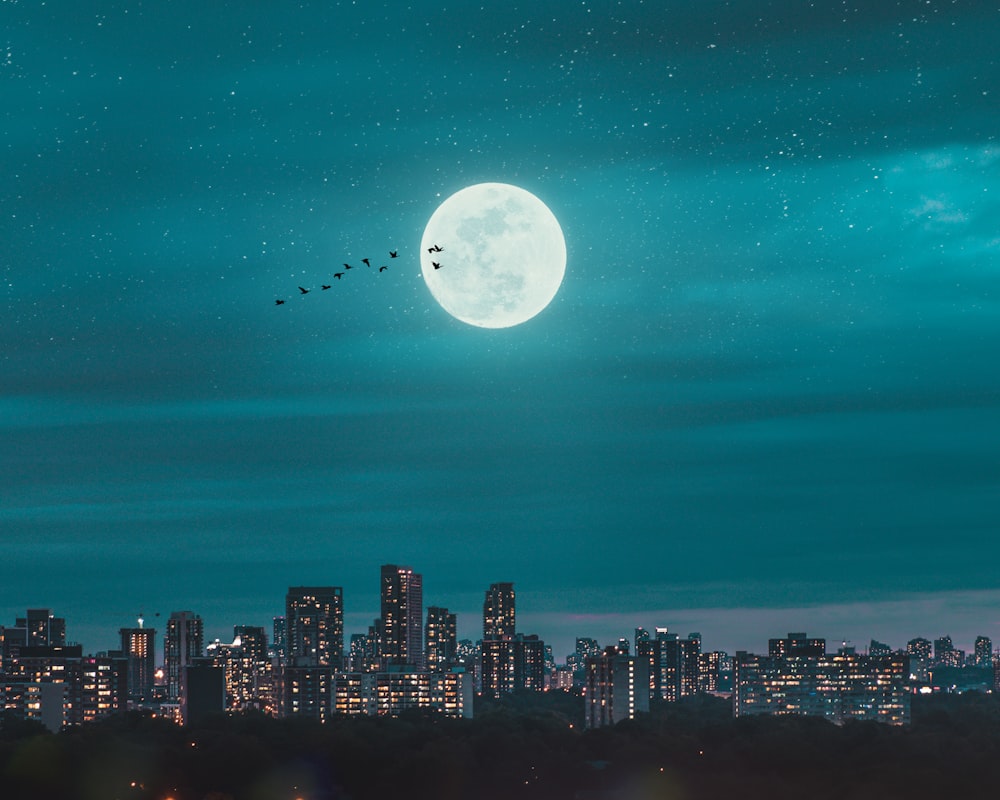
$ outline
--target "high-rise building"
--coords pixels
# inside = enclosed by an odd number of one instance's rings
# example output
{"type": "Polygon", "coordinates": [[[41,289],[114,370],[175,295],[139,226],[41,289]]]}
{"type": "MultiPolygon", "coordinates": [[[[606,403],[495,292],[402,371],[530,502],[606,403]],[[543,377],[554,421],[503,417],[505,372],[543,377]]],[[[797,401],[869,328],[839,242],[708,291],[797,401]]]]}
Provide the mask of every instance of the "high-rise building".
{"type": "Polygon", "coordinates": [[[141,702],[150,700],[152,696],[156,670],[155,649],[156,630],[143,627],[144,618],[138,617],[138,627],[120,629],[122,655],[127,660],[128,690],[129,700],[133,702],[141,702]]]}
{"type": "Polygon", "coordinates": [[[484,696],[496,698],[503,694],[522,690],[543,691],[545,687],[545,643],[536,635],[517,634],[511,639],[493,639],[483,640],[481,646],[481,691],[484,696]]]}
{"type": "MultiPolygon", "coordinates": [[[[575,641],[574,653],[567,655],[566,663],[573,673],[575,686],[580,687],[584,685],[586,677],[585,665],[587,656],[600,655],[602,651],[596,639],[588,637],[578,637],[575,641]]],[[[641,639],[637,636],[637,653],[641,639]]]]}
{"type": "Polygon", "coordinates": [[[0,691],[6,708],[27,718],[39,720],[53,731],[64,725],[78,725],[96,720],[124,710],[127,703],[127,664],[124,658],[116,656],[84,656],[80,645],[22,646],[12,657],[5,676],[0,681],[0,691]],[[59,685],[57,689],[39,688],[50,684],[59,685]]]}
{"type": "Polygon", "coordinates": [[[62,646],[66,644],[66,622],[64,618],[57,618],[47,609],[28,609],[25,617],[16,619],[15,627],[25,629],[25,645],[29,647],[62,646]]]}
{"type": "Polygon", "coordinates": [[[270,652],[271,657],[276,660],[278,667],[285,666],[287,654],[287,624],[285,616],[277,616],[272,618],[272,638],[270,652]]]}
{"type": "Polygon", "coordinates": [[[925,638],[919,637],[909,641],[905,650],[909,660],[910,676],[911,681],[924,682],[929,680],[929,670],[932,652],[932,643],[925,638]]]}
{"type": "Polygon", "coordinates": [[[426,642],[426,653],[427,669],[432,672],[442,671],[449,669],[455,664],[457,643],[457,635],[456,614],[452,613],[446,608],[432,606],[427,609],[426,642]]]}
{"type": "Polygon", "coordinates": [[[878,641],[874,639],[871,639],[868,651],[868,655],[877,656],[891,655],[893,651],[889,645],[878,641]]]}
{"type": "Polygon", "coordinates": [[[680,697],[686,697],[696,695],[700,689],[699,676],[700,678],[701,634],[696,632],[689,634],[687,638],[679,642],[680,654],[680,697]]]}
{"type": "Polygon", "coordinates": [[[515,593],[512,583],[506,582],[492,584],[486,592],[483,609],[483,640],[490,640],[513,639],[516,630],[515,593]]]}
{"type": "Polygon", "coordinates": [[[343,615],[342,588],[331,586],[294,586],[289,588],[286,597],[285,631],[286,641],[286,661],[289,666],[341,668],[343,655],[343,615]]]}
{"type": "Polygon", "coordinates": [[[349,672],[378,672],[381,668],[381,660],[379,654],[382,638],[381,634],[382,626],[382,620],[377,617],[369,627],[366,634],[352,634],[350,643],[349,672]]]}
{"type": "Polygon", "coordinates": [[[975,659],[975,665],[978,667],[992,667],[992,642],[990,638],[985,636],[978,636],[975,641],[974,649],[975,659]]]}
{"type": "Polygon", "coordinates": [[[514,671],[513,682],[515,690],[545,691],[545,643],[536,635],[515,634],[513,643],[514,661],[514,671]]]}
{"type": "Polygon", "coordinates": [[[273,695],[272,664],[268,654],[268,643],[264,628],[260,626],[238,625],[234,627],[234,639],[231,645],[216,641],[206,648],[212,666],[223,669],[225,697],[225,709],[230,712],[241,712],[256,710],[272,715],[276,714],[276,705],[273,695]]]}
{"type": "Polygon", "coordinates": [[[699,666],[698,691],[708,693],[723,692],[730,688],[725,686],[723,680],[724,666],[727,662],[727,653],[720,651],[713,651],[699,654],[698,660],[699,666]]]}
{"type": "Polygon", "coordinates": [[[381,608],[382,636],[380,654],[384,666],[397,665],[409,665],[418,669],[424,668],[423,630],[422,576],[408,567],[389,564],[381,566],[381,608]]]}
{"type": "Polygon", "coordinates": [[[952,666],[951,662],[953,658],[954,647],[951,637],[946,635],[934,640],[933,651],[933,660],[935,664],[952,666]]]}
{"type": "Polygon", "coordinates": [[[926,659],[930,659],[932,652],[932,644],[929,640],[919,637],[908,641],[906,650],[908,656],[926,659]]]}
{"type": "Polygon", "coordinates": [[[311,718],[327,723],[333,710],[334,686],[335,673],[332,668],[324,666],[288,666],[283,673],[283,688],[282,715],[311,718]]]}
{"type": "Polygon", "coordinates": [[[198,657],[184,667],[184,678],[185,690],[181,705],[181,718],[184,725],[197,724],[214,715],[222,714],[227,710],[226,695],[226,679],[224,667],[216,665],[211,657],[198,657]]]}
{"type": "Polygon", "coordinates": [[[503,694],[513,692],[515,687],[514,681],[515,657],[512,639],[484,639],[480,645],[481,671],[481,690],[483,695],[492,698],[498,698],[503,694]]]}
{"type": "Polygon", "coordinates": [[[699,691],[700,658],[701,641],[700,634],[692,633],[685,639],[680,639],[678,635],[665,628],[657,627],[653,638],[646,637],[637,640],[637,655],[643,658],[648,665],[649,687],[651,695],[670,702],[675,702],[682,697],[693,695],[699,691]]]}
{"type": "Polygon", "coordinates": [[[838,655],[829,655],[814,649],[796,654],[762,656],[740,652],[735,659],[733,703],[734,717],[762,714],[819,716],[839,724],[849,719],[877,721],[897,725],[908,724],[910,715],[910,697],[908,657],[902,654],[883,656],[860,655],[846,648],[838,655]]]}
{"type": "Polygon", "coordinates": [[[646,658],[638,656],[632,656],[611,645],[601,655],[585,657],[586,680],[584,692],[585,704],[585,727],[596,728],[615,724],[627,719],[634,719],[638,713],[649,711],[649,679],[646,658]]]}
{"type": "Polygon", "coordinates": [[[164,643],[164,664],[166,675],[168,699],[174,702],[181,701],[183,695],[185,668],[191,664],[194,658],[202,657],[204,631],[202,617],[190,611],[175,611],[169,616],[164,643]]]}
{"type": "Polygon", "coordinates": [[[808,638],[804,632],[794,632],[788,634],[787,638],[781,639],[769,639],[768,656],[779,658],[795,656],[808,656],[812,657],[825,655],[826,641],[820,638],[808,638]]]}

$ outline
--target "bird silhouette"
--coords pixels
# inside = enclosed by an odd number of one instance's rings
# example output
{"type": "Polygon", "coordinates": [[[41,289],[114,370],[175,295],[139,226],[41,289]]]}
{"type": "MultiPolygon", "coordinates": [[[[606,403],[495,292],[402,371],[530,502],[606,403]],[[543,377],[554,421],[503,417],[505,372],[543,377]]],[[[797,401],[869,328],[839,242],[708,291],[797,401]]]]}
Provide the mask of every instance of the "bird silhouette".
{"type": "Polygon", "coordinates": [[[440,246],[436,244],[429,248],[428,247],[428,252],[441,252],[444,250],[440,246]]]}
{"type": "Polygon", "coordinates": [[[344,267],[348,270],[353,268],[352,267],[350,264],[344,263],[344,267]]]}
{"type": "Polygon", "coordinates": [[[307,294],[312,290],[299,286],[299,290],[303,295],[307,294]]]}
{"type": "Polygon", "coordinates": [[[337,272],[336,274],[335,272],[333,277],[337,279],[341,279],[344,273],[342,272],[337,272]]]}
{"type": "Polygon", "coordinates": [[[285,303],[285,300],[280,299],[276,299],[275,301],[275,305],[281,305],[285,303]]]}
{"type": "Polygon", "coordinates": [[[321,290],[327,290],[331,288],[331,285],[322,285],[321,288],[321,290]]]}
{"type": "Polygon", "coordinates": [[[391,251],[389,252],[390,258],[396,258],[397,256],[397,251],[391,251]]]}
{"type": "Polygon", "coordinates": [[[371,264],[368,258],[363,258],[362,261],[366,266],[370,268],[371,264]]]}
{"type": "Polygon", "coordinates": [[[435,270],[440,269],[442,265],[440,263],[434,262],[432,260],[432,265],[435,270]]]}
{"type": "Polygon", "coordinates": [[[385,265],[379,267],[379,272],[381,272],[387,270],[387,266],[383,266],[385,265]]]}

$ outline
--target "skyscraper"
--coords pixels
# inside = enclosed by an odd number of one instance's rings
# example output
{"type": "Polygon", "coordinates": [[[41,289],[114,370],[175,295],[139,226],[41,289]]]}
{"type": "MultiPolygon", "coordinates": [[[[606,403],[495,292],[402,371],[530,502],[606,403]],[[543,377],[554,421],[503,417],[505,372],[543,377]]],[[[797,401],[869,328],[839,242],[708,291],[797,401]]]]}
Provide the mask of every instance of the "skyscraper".
{"type": "Polygon", "coordinates": [[[992,642],[989,637],[980,635],[976,638],[974,647],[975,659],[975,665],[979,667],[992,667],[992,642]]]}
{"type": "Polygon", "coordinates": [[[456,615],[449,612],[447,608],[433,606],[428,608],[427,614],[426,637],[426,646],[427,668],[432,672],[447,669],[455,662],[457,642],[456,615]]]}
{"type": "Polygon", "coordinates": [[[381,566],[381,616],[382,624],[381,657],[384,665],[409,665],[419,669],[424,669],[423,631],[422,576],[408,567],[389,564],[381,566]]]}
{"type": "Polygon", "coordinates": [[[66,623],[65,618],[57,618],[47,609],[28,609],[25,618],[16,618],[16,627],[25,629],[25,644],[30,647],[45,646],[61,646],[66,644],[66,623]]]}
{"type": "Polygon", "coordinates": [[[121,628],[120,632],[122,653],[127,662],[127,677],[128,699],[134,702],[139,702],[150,699],[153,691],[156,664],[155,657],[155,642],[156,630],[143,628],[143,618],[139,616],[137,628],[121,628]]]}
{"type": "Polygon", "coordinates": [[[515,634],[515,594],[512,582],[493,583],[486,592],[483,609],[483,640],[493,640],[512,639],[515,634]]]}
{"type": "Polygon", "coordinates": [[[167,681],[167,695],[170,700],[177,701],[182,699],[185,668],[191,665],[194,658],[200,657],[203,652],[203,622],[200,616],[190,611],[176,611],[171,613],[167,623],[167,628],[164,644],[164,663],[167,681]]]}
{"type": "Polygon", "coordinates": [[[648,689],[649,681],[647,660],[639,656],[632,656],[611,645],[601,655],[585,657],[586,678],[585,691],[585,727],[594,728],[615,724],[626,719],[634,719],[638,712],[648,712],[650,698],[648,689]]]}
{"type": "Polygon", "coordinates": [[[239,711],[258,710],[272,715],[276,713],[276,706],[272,693],[272,666],[268,654],[268,643],[264,628],[259,626],[235,625],[232,645],[217,641],[207,646],[206,650],[213,666],[223,669],[227,711],[239,711]]]}
{"type": "Polygon", "coordinates": [[[343,615],[342,588],[331,586],[298,586],[289,588],[286,597],[285,631],[287,664],[291,666],[316,666],[340,668],[342,664],[343,650],[343,615]]]}

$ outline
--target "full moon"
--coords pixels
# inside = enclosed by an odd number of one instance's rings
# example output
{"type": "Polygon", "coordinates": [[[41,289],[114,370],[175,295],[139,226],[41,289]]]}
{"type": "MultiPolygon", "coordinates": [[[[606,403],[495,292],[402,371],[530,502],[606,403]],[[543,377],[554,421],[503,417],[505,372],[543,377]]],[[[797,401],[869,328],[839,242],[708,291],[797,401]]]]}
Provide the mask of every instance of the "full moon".
{"type": "Polygon", "coordinates": [[[548,305],[558,290],[565,274],[566,248],[562,231],[554,215],[544,203],[528,191],[512,185],[500,183],[483,183],[464,188],[446,199],[433,214],[427,224],[421,242],[421,269],[431,294],[449,314],[468,324],[485,328],[505,328],[520,324],[534,317],[548,305]]]}

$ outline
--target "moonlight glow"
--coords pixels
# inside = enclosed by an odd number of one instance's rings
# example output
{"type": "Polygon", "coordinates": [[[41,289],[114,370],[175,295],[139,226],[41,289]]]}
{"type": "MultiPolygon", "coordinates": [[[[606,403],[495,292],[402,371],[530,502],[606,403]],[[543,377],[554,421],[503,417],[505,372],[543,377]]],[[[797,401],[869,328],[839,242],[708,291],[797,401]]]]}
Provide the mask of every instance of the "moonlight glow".
{"type": "Polygon", "coordinates": [[[421,265],[424,277],[433,296],[448,313],[465,323],[486,328],[511,327],[532,318],[548,305],[558,290],[565,272],[566,248],[561,228],[549,208],[532,194],[518,187],[500,183],[485,183],[467,187],[447,198],[432,215],[425,229],[421,244],[421,265]],[[442,251],[428,252],[434,246],[442,247],[442,251]]]}

